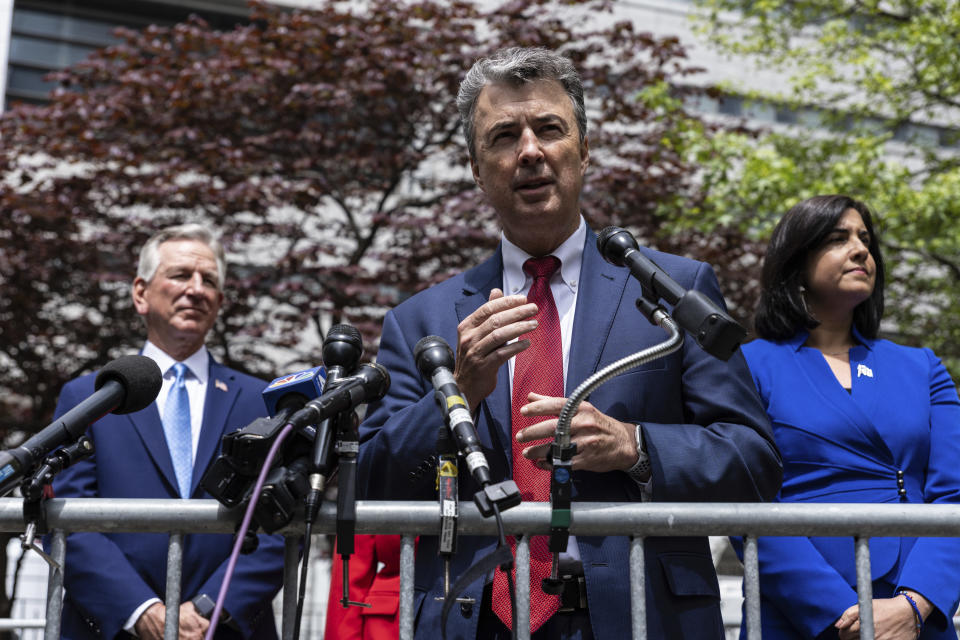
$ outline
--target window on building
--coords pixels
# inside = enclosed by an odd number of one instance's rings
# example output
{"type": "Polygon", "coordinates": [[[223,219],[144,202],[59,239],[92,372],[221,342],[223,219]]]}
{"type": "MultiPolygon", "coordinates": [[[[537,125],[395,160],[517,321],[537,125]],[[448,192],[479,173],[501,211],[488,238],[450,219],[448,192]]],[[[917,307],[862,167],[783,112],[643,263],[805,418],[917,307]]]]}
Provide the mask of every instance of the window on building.
{"type": "Polygon", "coordinates": [[[13,7],[5,98],[6,107],[15,102],[44,103],[55,84],[44,78],[51,72],[68,67],[82,60],[95,50],[118,42],[113,30],[120,26],[141,29],[150,24],[171,25],[184,20],[192,13],[199,14],[216,28],[231,29],[237,21],[247,14],[244,0],[218,0],[223,6],[223,13],[205,10],[188,0],[173,1],[99,0],[16,0],[13,7]]]}

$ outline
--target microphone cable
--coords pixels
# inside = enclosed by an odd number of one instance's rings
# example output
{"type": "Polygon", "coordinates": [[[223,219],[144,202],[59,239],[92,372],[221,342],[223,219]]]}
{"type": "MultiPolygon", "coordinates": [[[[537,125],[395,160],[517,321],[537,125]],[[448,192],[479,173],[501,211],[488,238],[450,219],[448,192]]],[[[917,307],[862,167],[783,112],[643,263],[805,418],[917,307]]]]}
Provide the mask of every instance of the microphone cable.
{"type": "Polygon", "coordinates": [[[298,640],[300,636],[301,623],[306,589],[312,538],[312,526],[322,503],[323,482],[321,474],[310,474],[311,489],[305,502],[305,536],[302,555],[300,580],[298,590],[296,611],[294,621],[293,640],[298,640]]]}
{"type": "MultiPolygon", "coordinates": [[[[298,588],[297,604],[294,622],[293,640],[299,640],[309,565],[309,561],[312,544],[312,526],[319,512],[326,483],[324,474],[318,472],[309,474],[310,490],[305,500],[305,536],[302,555],[300,580],[298,588]]],[[[337,415],[327,421],[325,433],[317,432],[315,438],[315,445],[323,447],[324,441],[329,442],[330,422],[339,422],[341,415],[337,415]]],[[[336,474],[336,468],[329,473],[331,478],[336,474]]]]}
{"type": "Polygon", "coordinates": [[[266,477],[272,466],[273,461],[283,442],[293,430],[293,425],[288,423],[280,432],[271,447],[265,459],[254,487],[253,492],[242,521],[240,529],[237,531],[234,546],[229,559],[224,578],[219,591],[210,624],[205,635],[205,640],[212,640],[219,620],[225,598],[248,530],[252,520],[254,511],[264,484],[266,477]]]}
{"type": "Polygon", "coordinates": [[[517,636],[517,613],[515,587],[511,570],[515,563],[514,556],[506,540],[505,528],[503,524],[500,507],[497,503],[493,501],[492,508],[497,525],[498,537],[498,544],[492,552],[479,560],[464,572],[455,582],[446,596],[441,613],[441,627],[442,639],[447,640],[446,625],[449,614],[459,595],[471,584],[481,577],[486,575],[500,567],[505,573],[508,583],[508,589],[511,605],[512,620],[511,637],[516,640],[517,636]]]}

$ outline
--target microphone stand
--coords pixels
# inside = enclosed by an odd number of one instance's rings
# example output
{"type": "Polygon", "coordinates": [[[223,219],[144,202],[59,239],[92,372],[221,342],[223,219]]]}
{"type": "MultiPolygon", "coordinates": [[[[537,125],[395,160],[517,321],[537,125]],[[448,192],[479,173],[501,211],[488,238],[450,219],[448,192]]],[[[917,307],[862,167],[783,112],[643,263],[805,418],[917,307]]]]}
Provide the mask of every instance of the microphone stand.
{"type": "Polygon", "coordinates": [[[349,600],[349,558],[354,552],[356,516],[357,457],[359,449],[358,420],[356,413],[354,411],[338,414],[336,418],[338,439],[335,446],[338,456],[338,486],[336,532],[337,552],[342,556],[343,570],[343,590],[340,602],[343,607],[351,606],[372,607],[370,603],[354,602],[349,600]]]}
{"type": "Polygon", "coordinates": [[[309,483],[310,488],[305,500],[305,530],[301,572],[293,634],[294,640],[299,639],[309,565],[312,536],[312,526],[320,510],[327,481],[331,474],[333,466],[331,452],[332,437],[339,415],[320,422],[315,429],[310,467],[309,483]]]}
{"type": "Polygon", "coordinates": [[[682,347],[684,336],[675,320],[670,316],[664,307],[646,297],[649,293],[644,289],[644,295],[636,300],[636,306],[652,324],[659,326],[669,334],[665,341],[612,363],[589,377],[575,389],[560,412],[554,441],[551,447],[552,464],[551,483],[551,524],[549,548],[553,555],[550,576],[542,580],[542,589],[546,594],[561,594],[563,584],[559,577],[559,555],[567,549],[571,519],[572,475],[572,458],[576,452],[576,445],[570,441],[570,424],[580,404],[594,390],[605,382],[638,366],[669,355],[682,347]]]}
{"type": "MultiPolygon", "coordinates": [[[[450,594],[450,570],[452,558],[456,551],[459,510],[458,505],[458,451],[445,419],[438,430],[437,437],[437,481],[441,520],[438,554],[442,559],[444,570],[444,590],[442,595],[434,598],[438,601],[446,601],[450,594]]],[[[476,600],[468,597],[456,597],[455,601],[463,606],[476,604],[476,600]]]]}
{"type": "Polygon", "coordinates": [[[23,512],[25,531],[21,536],[21,549],[36,551],[52,568],[59,569],[59,564],[35,543],[36,535],[48,533],[45,506],[45,500],[50,497],[44,489],[52,482],[55,475],[78,461],[91,456],[94,452],[94,445],[87,435],[83,435],[75,442],[52,452],[37,469],[24,479],[21,485],[21,491],[24,497],[23,512]]]}

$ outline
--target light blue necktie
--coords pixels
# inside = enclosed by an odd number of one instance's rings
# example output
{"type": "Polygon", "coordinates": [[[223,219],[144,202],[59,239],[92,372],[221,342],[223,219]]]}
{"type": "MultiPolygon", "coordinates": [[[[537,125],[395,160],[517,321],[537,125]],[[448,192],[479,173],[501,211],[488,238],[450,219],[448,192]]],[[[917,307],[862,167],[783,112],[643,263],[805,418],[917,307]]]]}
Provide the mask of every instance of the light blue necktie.
{"type": "Polygon", "coordinates": [[[181,498],[189,498],[192,478],[192,445],[191,416],[188,393],[185,383],[189,370],[185,364],[177,362],[172,367],[176,377],[168,393],[162,421],[180,492],[181,498]]]}

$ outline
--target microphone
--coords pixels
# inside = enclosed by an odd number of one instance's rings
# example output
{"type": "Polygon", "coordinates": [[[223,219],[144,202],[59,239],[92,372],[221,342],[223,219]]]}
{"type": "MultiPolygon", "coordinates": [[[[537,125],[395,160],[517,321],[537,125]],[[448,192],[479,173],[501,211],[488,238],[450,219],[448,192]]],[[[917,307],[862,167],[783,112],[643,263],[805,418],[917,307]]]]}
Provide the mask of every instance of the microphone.
{"type": "Polygon", "coordinates": [[[465,459],[468,467],[476,482],[482,487],[490,484],[491,480],[489,465],[479,443],[477,432],[468,406],[455,381],[452,371],[455,365],[454,354],[447,342],[439,336],[432,335],[423,338],[415,345],[414,352],[416,364],[422,375],[431,380],[439,404],[445,416],[460,453],[465,459]]]}
{"type": "Polygon", "coordinates": [[[74,442],[84,434],[88,426],[108,413],[125,414],[142,410],[152,403],[160,391],[162,380],[162,375],[156,363],[149,358],[141,355],[130,355],[121,357],[109,363],[98,373],[94,384],[95,392],[70,410],[15,449],[0,452],[0,495],[5,495],[34,466],[58,447],[74,442]]]}
{"type": "Polygon", "coordinates": [[[340,380],[338,386],[325,392],[319,397],[307,402],[304,407],[290,417],[288,422],[297,428],[316,423],[345,411],[351,410],[360,405],[382,398],[390,386],[390,377],[386,369],[380,364],[368,363],[360,366],[353,375],[340,380]]]}
{"type": "MultiPolygon", "coordinates": [[[[256,418],[246,426],[226,434],[221,439],[221,453],[207,469],[199,483],[211,496],[230,509],[247,499],[250,490],[276,440],[287,424],[289,416],[304,406],[306,402],[321,395],[325,382],[326,375],[323,367],[319,366],[276,378],[263,389],[262,396],[268,416],[256,418]]],[[[309,446],[314,435],[312,429],[305,429],[292,434],[279,453],[279,465],[289,460],[292,452],[298,452],[309,446]]]]}
{"type": "Polygon", "coordinates": [[[706,352],[722,360],[729,360],[746,334],[746,330],[702,292],[684,289],[655,263],[639,251],[638,243],[627,230],[612,226],[602,230],[597,239],[597,248],[606,261],[617,266],[628,266],[633,277],[639,281],[646,292],[652,292],[657,298],[661,298],[674,308],[671,315],[683,329],[690,333],[706,352]]]}
{"type": "Polygon", "coordinates": [[[300,409],[309,401],[321,395],[324,388],[327,375],[323,366],[313,367],[313,368],[276,378],[261,392],[269,416],[274,416],[285,411],[291,413],[300,409]]]}
{"type": "MultiPolygon", "coordinates": [[[[338,324],[331,327],[323,342],[322,351],[323,363],[327,369],[326,390],[332,390],[338,386],[341,380],[355,370],[363,353],[362,338],[360,332],[353,326],[346,324],[338,324]]],[[[330,471],[329,455],[332,432],[337,429],[332,418],[327,418],[317,426],[314,444],[311,469],[327,477],[330,471]]]]}
{"type": "Polygon", "coordinates": [[[332,326],[323,342],[322,351],[322,359],[327,371],[327,388],[335,383],[339,378],[347,376],[356,368],[363,353],[362,338],[360,332],[353,326],[346,324],[338,324],[332,326]]]}

